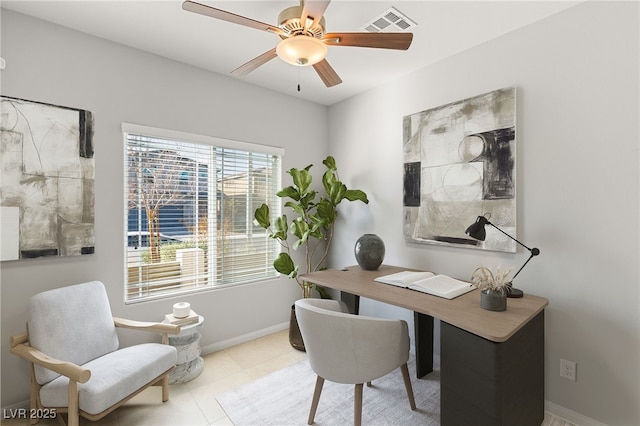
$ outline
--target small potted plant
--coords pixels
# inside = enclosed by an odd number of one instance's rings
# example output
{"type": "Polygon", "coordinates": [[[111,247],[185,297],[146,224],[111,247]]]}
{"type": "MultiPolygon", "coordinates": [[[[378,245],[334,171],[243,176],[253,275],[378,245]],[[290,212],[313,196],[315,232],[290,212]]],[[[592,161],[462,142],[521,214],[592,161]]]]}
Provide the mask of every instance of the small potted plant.
{"type": "Polygon", "coordinates": [[[512,284],[508,277],[512,269],[506,270],[502,270],[498,267],[495,272],[486,267],[482,266],[476,269],[472,274],[471,280],[481,292],[481,308],[493,311],[506,311],[507,295],[512,284]]]}

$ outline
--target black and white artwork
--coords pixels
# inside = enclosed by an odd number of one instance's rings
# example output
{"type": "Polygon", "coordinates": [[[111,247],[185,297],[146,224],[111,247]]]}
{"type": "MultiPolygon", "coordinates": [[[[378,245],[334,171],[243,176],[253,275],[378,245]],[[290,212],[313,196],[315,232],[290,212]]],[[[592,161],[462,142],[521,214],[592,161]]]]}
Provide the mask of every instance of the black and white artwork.
{"type": "Polygon", "coordinates": [[[516,239],[516,186],[515,182],[516,152],[516,87],[509,87],[403,117],[404,183],[403,212],[405,241],[510,252],[516,252],[516,243],[491,226],[486,227],[487,236],[485,241],[478,241],[463,233],[479,216],[489,213],[491,222],[516,239]]]}
{"type": "Polygon", "coordinates": [[[4,261],[51,256],[72,256],[94,253],[94,191],[93,114],[89,111],[0,96],[0,218],[1,222],[0,245],[0,260],[4,261]]]}

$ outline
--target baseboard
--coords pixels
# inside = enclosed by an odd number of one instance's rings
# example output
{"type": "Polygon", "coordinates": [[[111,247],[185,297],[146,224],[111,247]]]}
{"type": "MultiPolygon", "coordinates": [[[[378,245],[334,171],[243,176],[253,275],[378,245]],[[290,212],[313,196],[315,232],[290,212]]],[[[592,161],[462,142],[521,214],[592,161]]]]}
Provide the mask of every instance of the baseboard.
{"type": "Polygon", "coordinates": [[[585,426],[607,426],[606,424],[590,418],[574,411],[566,408],[554,403],[545,400],[545,410],[551,414],[576,425],[585,426]]]}
{"type": "Polygon", "coordinates": [[[201,347],[201,354],[206,355],[215,352],[243,343],[281,331],[289,328],[289,323],[288,321],[242,335],[201,347]]]}

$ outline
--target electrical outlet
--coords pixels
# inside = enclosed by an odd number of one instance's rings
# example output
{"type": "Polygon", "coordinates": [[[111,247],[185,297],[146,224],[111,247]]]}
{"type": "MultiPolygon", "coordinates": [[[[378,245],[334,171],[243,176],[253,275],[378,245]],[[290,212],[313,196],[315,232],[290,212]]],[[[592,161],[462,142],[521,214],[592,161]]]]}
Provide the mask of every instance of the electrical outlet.
{"type": "Polygon", "coordinates": [[[576,372],[577,366],[576,362],[562,359],[560,361],[560,376],[567,379],[576,382],[576,372]]]}

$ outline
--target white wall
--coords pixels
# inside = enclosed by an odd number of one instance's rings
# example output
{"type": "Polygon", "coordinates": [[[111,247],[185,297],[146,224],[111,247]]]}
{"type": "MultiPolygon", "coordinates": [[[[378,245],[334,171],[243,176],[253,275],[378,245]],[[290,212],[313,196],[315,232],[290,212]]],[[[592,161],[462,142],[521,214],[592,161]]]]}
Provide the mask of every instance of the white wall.
{"type": "MultiPolygon", "coordinates": [[[[7,69],[1,72],[3,95],[91,110],[95,118],[96,201],[96,253],[90,256],[5,262],[1,264],[1,310],[2,408],[28,400],[28,364],[10,354],[8,348],[9,336],[24,331],[26,300],[34,294],[53,288],[91,280],[102,280],[107,287],[114,315],[139,320],[161,320],[177,300],[190,302],[194,309],[206,317],[202,340],[205,347],[271,327],[287,324],[291,303],[302,294],[293,282],[284,278],[191,296],[125,306],[123,302],[124,255],[123,150],[121,123],[126,122],[250,142],[285,147],[284,168],[303,167],[312,162],[319,164],[327,153],[327,108],[249,85],[238,80],[208,72],[57,26],[3,9],[1,17],[2,55],[7,61],[7,69]],[[305,144],[300,143],[300,134],[306,135],[305,144]]],[[[135,335],[130,331],[123,335],[124,344],[132,343],[135,335]]]]}
{"type": "MultiPolygon", "coordinates": [[[[640,425],[640,402],[639,183],[639,42],[638,3],[588,2],[472,49],[330,108],[330,151],[340,164],[342,180],[368,192],[371,202],[368,208],[354,208],[349,211],[349,227],[341,223],[331,260],[334,268],[354,263],[353,244],[363,232],[378,233],[386,243],[386,263],[437,271],[466,280],[477,265],[521,266],[529,252],[510,254],[404,243],[402,235],[402,117],[411,114],[507,86],[517,86],[517,144],[518,238],[527,245],[541,248],[541,255],[533,260],[516,279],[518,288],[550,299],[546,315],[545,360],[546,400],[589,418],[611,425],[640,425]],[[559,377],[559,358],[577,361],[577,383],[559,377]]],[[[363,313],[411,318],[410,314],[369,301],[363,303],[363,313]]]]}

